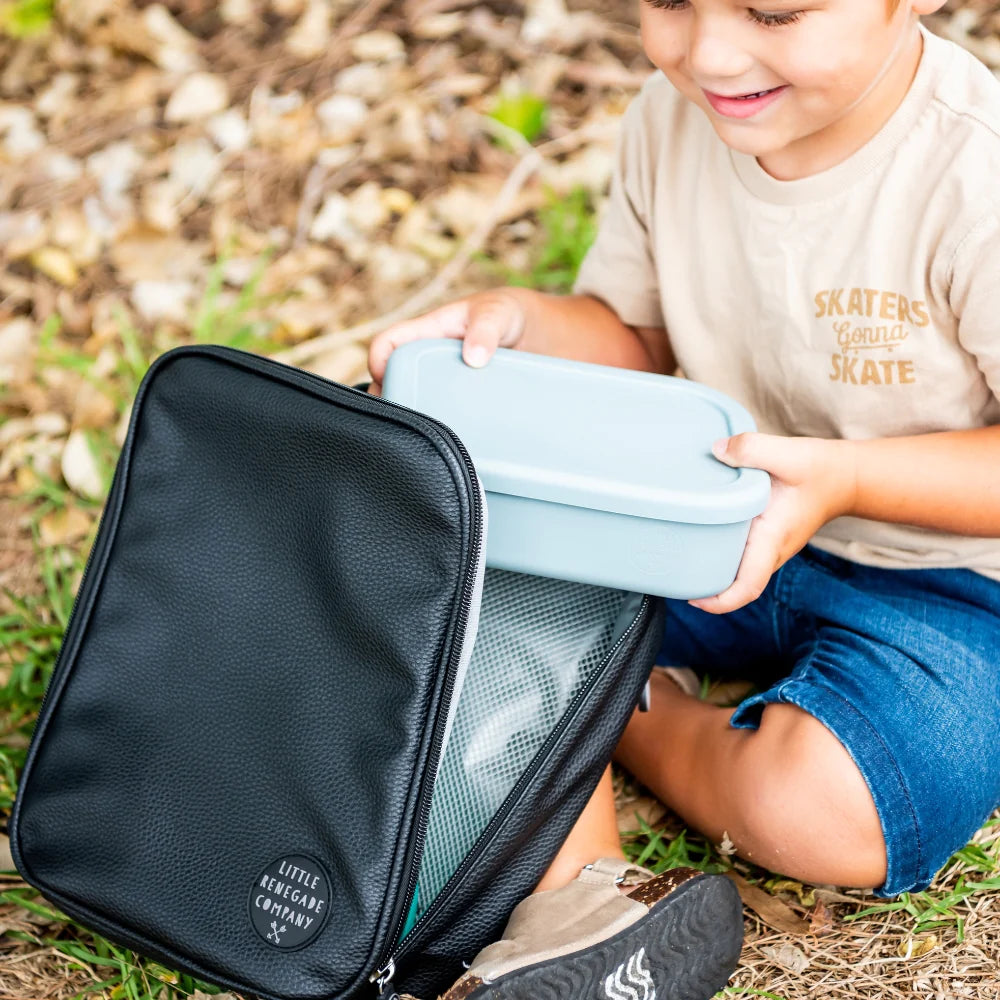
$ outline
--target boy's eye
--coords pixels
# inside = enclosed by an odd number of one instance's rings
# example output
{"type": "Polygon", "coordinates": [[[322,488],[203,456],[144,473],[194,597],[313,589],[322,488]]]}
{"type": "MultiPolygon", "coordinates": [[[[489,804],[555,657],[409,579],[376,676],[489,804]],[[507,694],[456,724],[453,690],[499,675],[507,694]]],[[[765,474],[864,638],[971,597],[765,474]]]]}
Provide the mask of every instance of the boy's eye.
{"type": "MultiPolygon", "coordinates": [[[[767,12],[748,7],[747,12],[749,18],[756,23],[770,27],[774,27],[786,25],[796,22],[802,17],[803,11],[767,12]]],[[[670,11],[679,11],[689,6],[689,0],[644,0],[648,5],[654,8],[670,11]]]]}
{"type": "Polygon", "coordinates": [[[755,22],[769,27],[787,25],[797,21],[802,17],[803,11],[767,12],[749,8],[748,13],[749,17],[755,22]]]}

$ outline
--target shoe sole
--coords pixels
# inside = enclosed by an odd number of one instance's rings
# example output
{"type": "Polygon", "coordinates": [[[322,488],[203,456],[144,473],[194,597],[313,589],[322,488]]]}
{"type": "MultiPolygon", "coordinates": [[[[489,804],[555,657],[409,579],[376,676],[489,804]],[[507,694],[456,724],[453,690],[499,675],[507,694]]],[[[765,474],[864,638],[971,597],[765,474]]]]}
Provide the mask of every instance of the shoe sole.
{"type": "Polygon", "coordinates": [[[458,982],[440,1000],[707,1000],[725,986],[739,959],[743,936],[742,906],[733,882],[721,876],[703,876],[688,880],[651,907],[648,914],[618,934],[590,948],[513,971],[490,983],[474,978],[458,982]]]}

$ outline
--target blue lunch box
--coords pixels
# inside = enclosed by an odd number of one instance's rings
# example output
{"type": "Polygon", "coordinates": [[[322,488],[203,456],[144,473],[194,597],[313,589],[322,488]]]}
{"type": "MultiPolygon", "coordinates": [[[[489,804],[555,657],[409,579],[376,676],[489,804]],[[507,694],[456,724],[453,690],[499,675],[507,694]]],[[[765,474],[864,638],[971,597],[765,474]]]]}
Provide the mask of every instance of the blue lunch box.
{"type": "Polygon", "coordinates": [[[406,343],[391,354],[383,385],[383,397],[434,417],[449,426],[465,443],[486,492],[489,521],[486,560],[490,567],[682,599],[710,596],[723,591],[735,578],[752,518],[763,511],[769,498],[770,478],[762,469],[732,469],[710,454],[714,440],[756,428],[750,413],[719,391],[684,379],[500,349],[487,365],[476,370],[462,362],[460,340],[436,339],[406,343]]]}

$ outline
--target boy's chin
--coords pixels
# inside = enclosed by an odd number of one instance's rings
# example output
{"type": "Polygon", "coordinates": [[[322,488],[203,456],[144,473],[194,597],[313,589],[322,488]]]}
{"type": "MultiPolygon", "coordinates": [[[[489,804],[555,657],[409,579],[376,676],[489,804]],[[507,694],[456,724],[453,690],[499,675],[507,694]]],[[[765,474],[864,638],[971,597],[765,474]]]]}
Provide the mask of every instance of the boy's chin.
{"type": "Polygon", "coordinates": [[[756,125],[732,123],[727,121],[721,121],[713,116],[712,124],[720,140],[733,151],[758,158],[780,153],[788,144],[787,137],[777,135],[771,130],[766,130],[756,125]]]}

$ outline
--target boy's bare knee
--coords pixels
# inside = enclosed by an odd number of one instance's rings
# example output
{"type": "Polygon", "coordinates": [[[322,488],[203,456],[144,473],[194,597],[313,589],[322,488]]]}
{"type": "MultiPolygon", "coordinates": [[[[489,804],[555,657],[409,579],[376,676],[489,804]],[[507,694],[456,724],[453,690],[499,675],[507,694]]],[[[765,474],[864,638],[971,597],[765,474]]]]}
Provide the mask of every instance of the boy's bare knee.
{"type": "Polygon", "coordinates": [[[864,779],[846,749],[822,723],[794,705],[778,704],[765,708],[759,730],[746,736],[735,755],[732,789],[739,827],[729,832],[742,856],[788,875],[810,881],[870,888],[883,883],[886,869],[885,842],[875,805],[864,779]]]}

